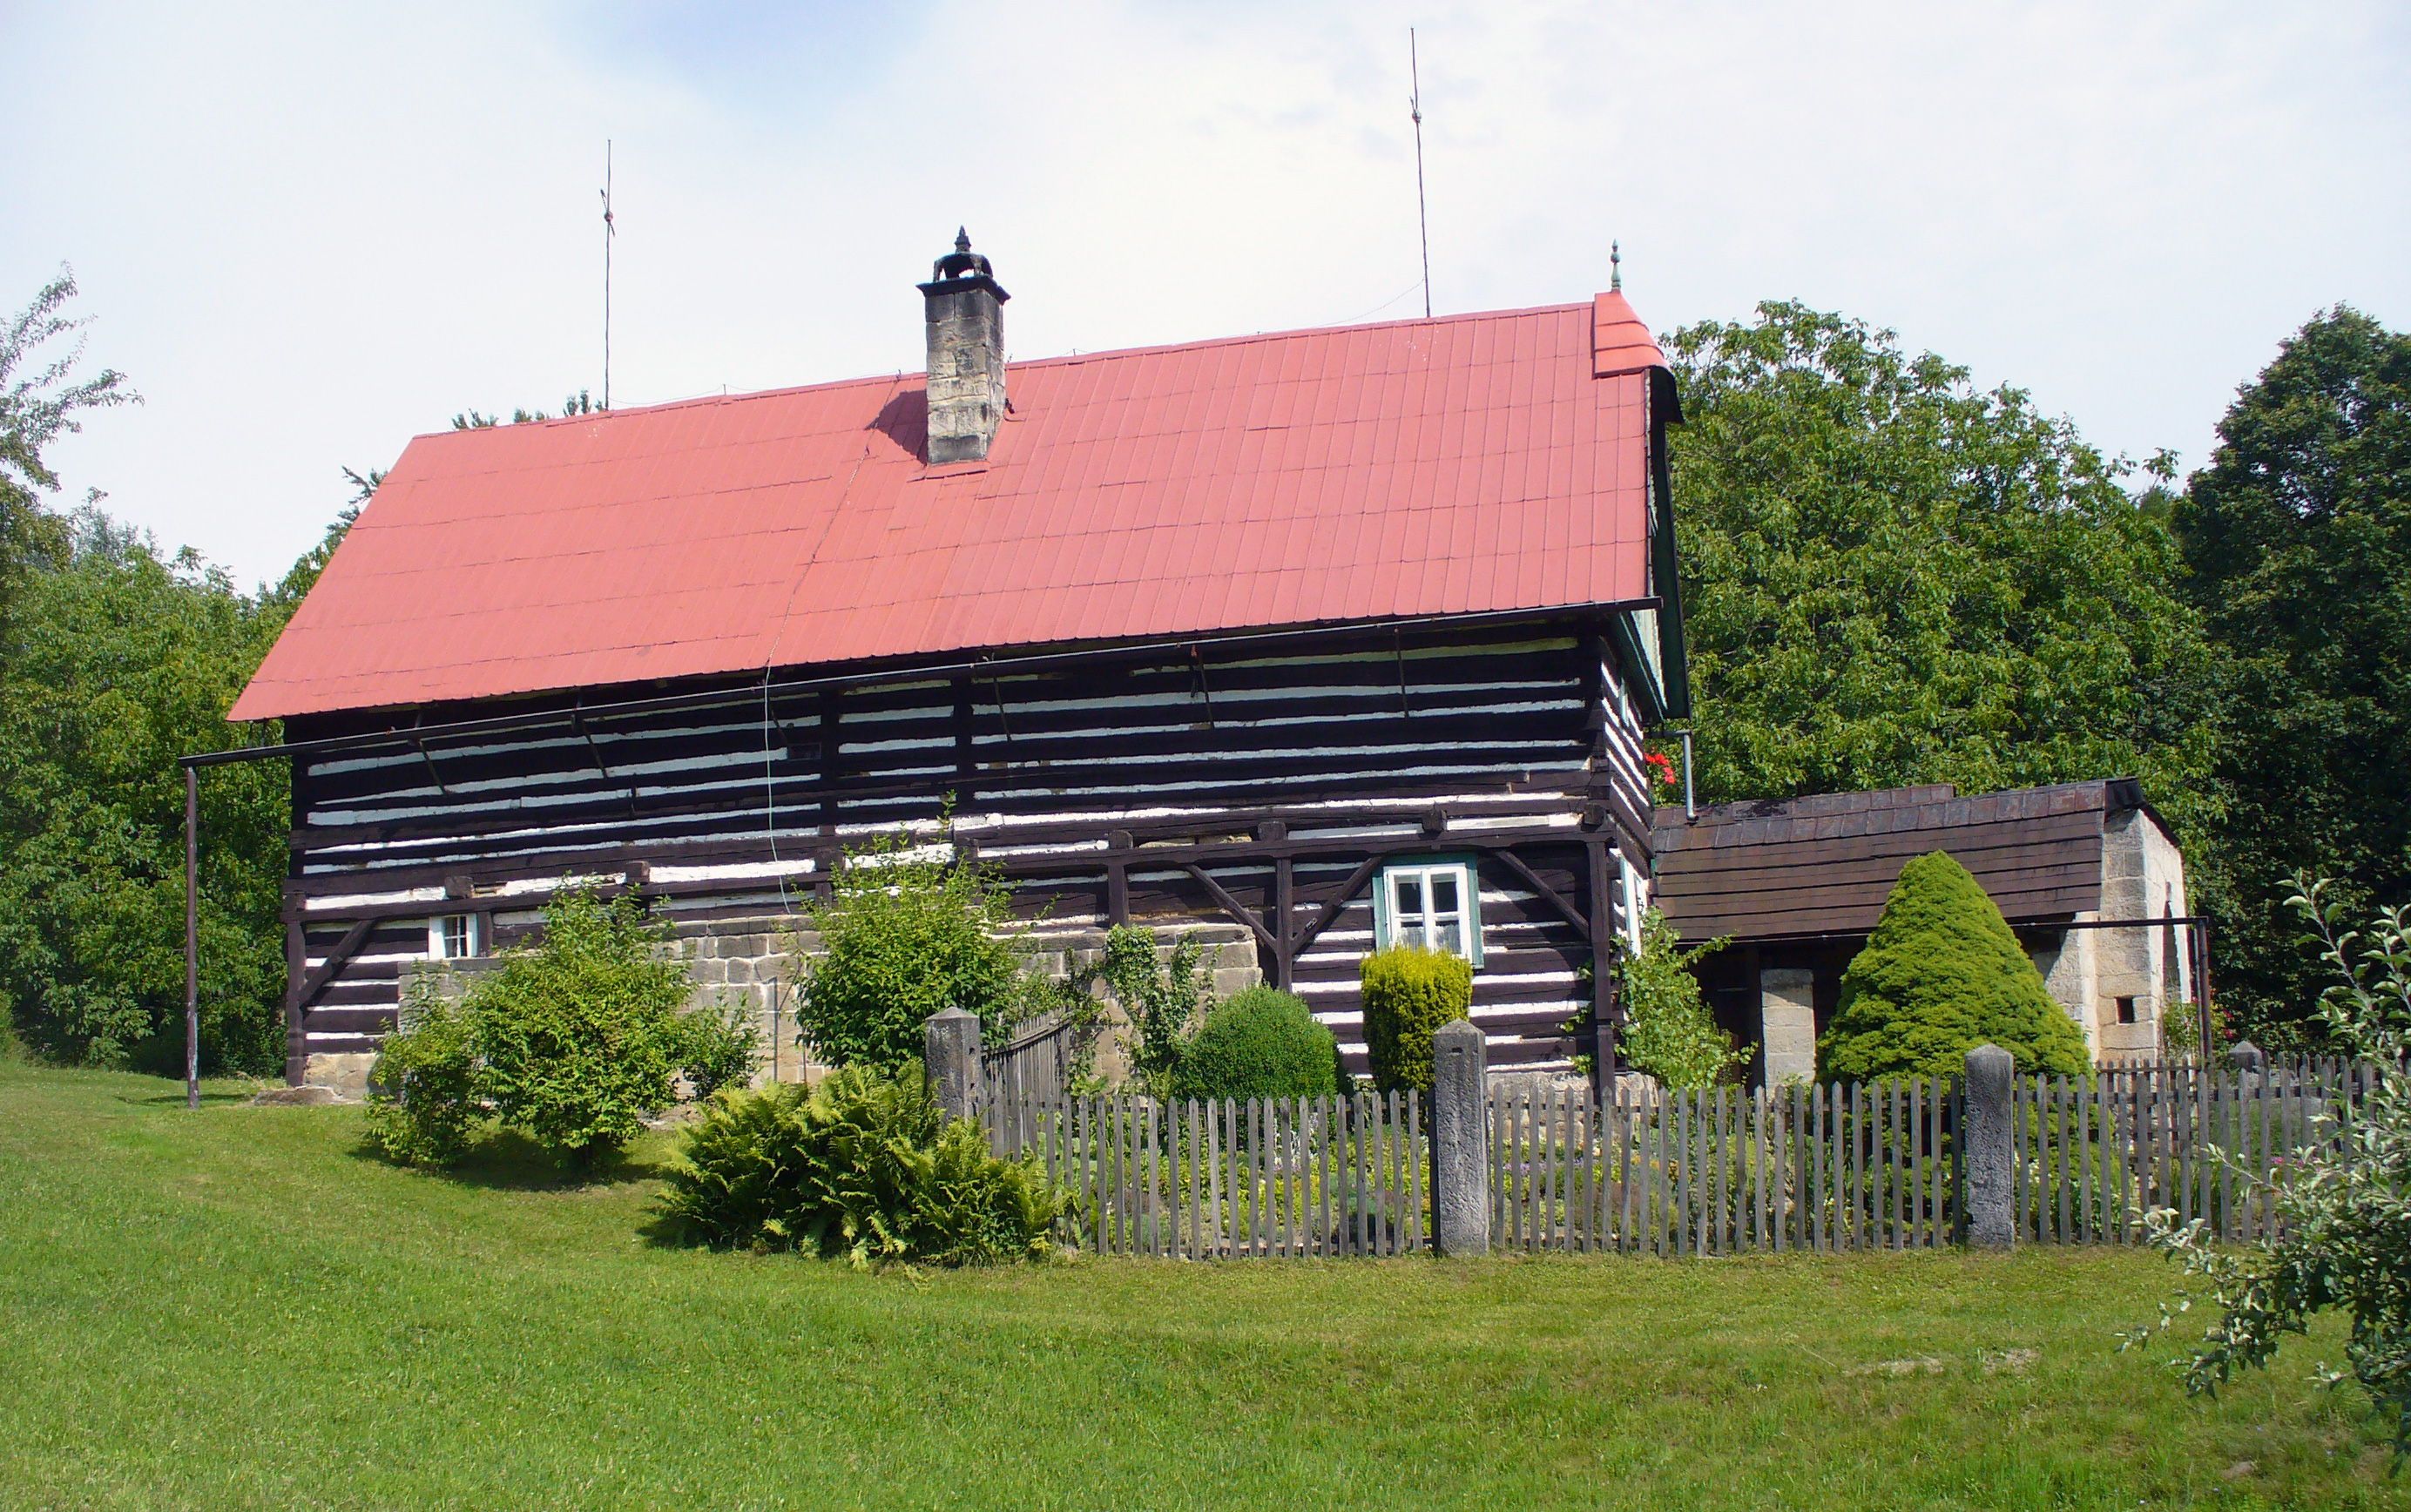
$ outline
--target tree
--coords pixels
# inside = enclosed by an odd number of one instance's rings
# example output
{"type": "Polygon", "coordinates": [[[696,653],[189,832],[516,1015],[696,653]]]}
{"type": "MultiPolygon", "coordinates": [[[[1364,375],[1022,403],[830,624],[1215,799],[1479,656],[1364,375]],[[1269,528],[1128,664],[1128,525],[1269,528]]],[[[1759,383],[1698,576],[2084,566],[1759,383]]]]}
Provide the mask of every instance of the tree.
{"type": "Polygon", "coordinates": [[[991,1037],[1008,1025],[1031,1002],[1031,983],[1023,967],[1009,886],[993,868],[957,859],[945,838],[926,847],[899,831],[849,850],[845,865],[833,875],[831,897],[807,905],[820,952],[800,960],[797,1025],[815,1051],[833,1065],[861,1063],[888,1069],[920,1058],[926,1021],[942,1009],[956,1006],[977,1015],[991,1037]]]}
{"type": "MultiPolygon", "coordinates": [[[[63,559],[40,561],[21,580],[20,612],[0,626],[0,989],[26,1042],[51,1057],[116,1062],[138,1058],[158,1035],[178,1045],[183,986],[183,791],[176,758],[240,743],[223,716],[283,623],[189,550],[164,557],[149,539],[88,508],[54,523],[66,540],[63,559]]],[[[281,885],[285,872],[288,797],[283,763],[246,763],[212,769],[200,783],[202,1038],[208,1064],[264,1073],[283,1064],[281,885]]]]}
{"type": "Polygon", "coordinates": [[[2308,322],[2228,410],[2210,465],[2192,476],[2175,514],[2192,596],[2230,668],[2220,727],[2219,767],[2230,815],[2213,846],[2197,850],[2196,873],[2219,917],[2217,984],[2224,1001],[2265,1044],[2316,1033],[2322,963],[2291,925],[2284,876],[2299,867],[2334,874],[2336,900],[2357,909],[2411,898],[2411,787],[2403,778],[2411,745],[2411,338],[2342,305],[2308,322]]]}
{"type": "Polygon", "coordinates": [[[2288,904],[2311,924],[2309,943],[2331,977],[2317,1008],[2331,1040],[2362,1059],[2373,1081],[2359,1100],[2338,1097],[2316,1122],[2315,1138],[2264,1164],[2212,1147],[2227,1171],[2228,1202],[2263,1205],[2274,1219],[2270,1235],[2249,1250],[2215,1245],[2207,1217],[2181,1223],[2172,1209],[2146,1214],[2146,1241],[2185,1266],[2188,1293],[2178,1309],[2163,1304],[2159,1322],[2130,1331],[2126,1345],[2143,1343],[2200,1300],[2214,1315],[2198,1345],[2177,1361],[2188,1394],[2213,1394],[2243,1370],[2269,1368],[2287,1336],[2303,1336],[2317,1315],[2341,1312],[2350,1319],[2345,1350],[2350,1374],[2321,1366],[2316,1374],[2332,1388],[2356,1380],[2392,1431],[2398,1467],[2411,1453],[2411,1080],[2403,1069],[2411,1054],[2411,907],[2376,909],[2362,928],[2346,928],[2349,911],[2331,883],[2298,874],[2287,883],[2288,904]]]}
{"type": "Polygon", "coordinates": [[[64,349],[42,349],[80,329],[87,321],[61,313],[77,290],[71,269],[64,269],[23,310],[0,329],[0,627],[9,619],[18,585],[36,559],[57,560],[66,545],[58,519],[42,509],[39,496],[56,490],[60,482],[44,459],[44,451],[61,433],[80,430],[81,412],[139,401],[116,370],[105,370],[89,379],[71,381],[82,349],[80,337],[64,349]]]}
{"type": "MultiPolygon", "coordinates": [[[[42,496],[59,487],[44,450],[85,412],[136,400],[116,371],[76,378],[80,345],[50,346],[84,324],[63,313],[77,286],[65,269],[0,331],[0,1009],[29,1045],[49,1055],[119,1061],[137,1054],[180,1012],[183,996],[183,792],[174,757],[234,743],[222,715],[274,633],[255,604],[189,551],[164,557],[149,539],[110,522],[92,505],[65,516],[45,508],[42,496]]],[[[282,1060],[280,886],[285,865],[286,802],[282,774],[237,767],[203,785],[202,823],[212,843],[199,902],[201,945],[212,965],[200,1004],[205,1054],[212,1065],[266,1070],[282,1060]]]]}
{"type": "Polygon", "coordinates": [[[1835,1015],[1819,1047],[1819,1071],[1830,1080],[1872,1081],[1899,1076],[1959,1075],[1967,1052],[1989,1041],[2011,1053],[2021,1072],[2082,1076],[2091,1069],[2084,1038],[2065,1010],[2049,996],[2041,978],[1981,885],[1949,853],[1936,850],[1906,865],[1865,946],[1846,970],[1835,1015]]]}
{"type": "Polygon", "coordinates": [[[1688,420],[1672,451],[1702,793],[1715,801],[1950,781],[1969,792],[2116,775],[2140,775],[2155,802],[2189,837],[2216,809],[2208,785],[2210,666],[2195,613],[2176,591],[2177,550],[2164,525],[2124,490],[2125,465],[2106,459],[2014,388],[1976,391],[1963,367],[1900,350],[1892,332],[1792,303],[1763,303],[1754,324],[1700,323],[1671,337],[1688,420]]]}

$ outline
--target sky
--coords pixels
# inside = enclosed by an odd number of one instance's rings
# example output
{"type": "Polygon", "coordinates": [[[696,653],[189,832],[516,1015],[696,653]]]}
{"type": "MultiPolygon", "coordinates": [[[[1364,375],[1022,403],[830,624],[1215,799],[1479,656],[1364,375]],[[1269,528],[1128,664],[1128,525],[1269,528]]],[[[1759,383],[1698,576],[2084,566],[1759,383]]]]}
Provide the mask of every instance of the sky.
{"type": "Polygon", "coordinates": [[[0,308],[18,309],[65,263],[80,281],[87,368],[119,368],[145,402],[95,415],[53,450],[66,505],[99,488],[109,510],[254,582],[282,575],[349,497],[341,470],[379,468],[462,409],[547,408],[603,384],[604,144],[614,174],[610,398],[620,407],[920,368],[920,279],[963,225],[1009,290],[1009,353],[1030,357],[1422,313],[1408,28],[1420,54],[1432,308],[1441,313],[1582,300],[1608,284],[1610,241],[1621,241],[1626,293],[1655,328],[1747,317],[1760,299],[1795,298],[1868,320],[2066,415],[2106,451],[2204,462],[2225,405],[2307,318],[2340,301],[2411,325],[2411,7],[2390,4],[1344,6],[1276,4],[398,6],[0,5],[0,308]]]}

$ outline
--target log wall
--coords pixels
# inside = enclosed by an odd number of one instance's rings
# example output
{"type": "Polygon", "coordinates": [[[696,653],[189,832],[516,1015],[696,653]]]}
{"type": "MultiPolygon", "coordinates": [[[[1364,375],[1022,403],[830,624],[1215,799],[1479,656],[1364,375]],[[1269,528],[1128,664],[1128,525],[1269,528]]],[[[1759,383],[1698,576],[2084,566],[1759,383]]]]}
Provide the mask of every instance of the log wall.
{"type": "MultiPolygon", "coordinates": [[[[402,969],[428,955],[431,914],[480,914],[490,947],[520,938],[564,880],[640,888],[680,921],[794,912],[851,845],[902,827],[938,843],[950,799],[955,837],[1016,878],[1017,906],[1063,924],[1240,919],[1263,936],[1268,974],[1288,978],[1352,1048],[1357,1039],[1356,961],[1372,944],[1369,864],[1402,853],[1478,852],[1486,952],[1475,1005],[1503,1064],[1559,1062],[1571,1050],[1555,1027],[1586,1003],[1592,897],[1618,853],[1648,874],[1648,792],[1641,770],[1642,709],[1599,616],[1494,627],[1337,632],[1270,643],[1103,651],[1096,658],[812,688],[770,685],[598,690],[517,705],[289,720],[289,739],[383,741],[297,759],[288,922],[293,1072],[312,1054],[362,1053],[389,1026],[402,969]],[[523,711],[544,717],[526,728],[394,742],[396,729],[523,711]],[[671,707],[602,708],[663,691],[689,695],[671,707]]],[[[1623,927],[1625,902],[1609,884],[1602,930],[1623,927]]]]}

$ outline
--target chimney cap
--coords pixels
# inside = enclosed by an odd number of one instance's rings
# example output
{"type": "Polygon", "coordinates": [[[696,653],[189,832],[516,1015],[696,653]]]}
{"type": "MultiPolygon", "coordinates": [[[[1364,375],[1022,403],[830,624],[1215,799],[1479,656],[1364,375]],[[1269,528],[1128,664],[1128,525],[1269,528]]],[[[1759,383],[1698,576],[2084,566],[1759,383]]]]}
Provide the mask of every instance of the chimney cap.
{"type": "Polygon", "coordinates": [[[1011,297],[994,281],[992,265],[986,256],[972,252],[966,228],[958,227],[953,252],[933,261],[931,281],[918,286],[925,295],[942,295],[983,287],[1001,303],[1011,297]]]}

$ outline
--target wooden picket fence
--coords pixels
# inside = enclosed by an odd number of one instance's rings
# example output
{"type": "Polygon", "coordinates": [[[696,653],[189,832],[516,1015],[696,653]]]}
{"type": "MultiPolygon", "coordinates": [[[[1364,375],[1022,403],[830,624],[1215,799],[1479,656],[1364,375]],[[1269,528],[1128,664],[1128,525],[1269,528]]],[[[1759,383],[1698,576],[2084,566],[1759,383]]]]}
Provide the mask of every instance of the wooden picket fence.
{"type": "Polygon", "coordinates": [[[1078,1026],[1065,1013],[1048,1014],[1003,1045],[981,1051],[981,1083],[993,1098],[1019,1102],[1056,1103],[1064,1098],[1072,1075],[1078,1026]]]}
{"type": "Polygon", "coordinates": [[[2334,1058],[2291,1057],[2248,1072],[2180,1063],[2098,1071],[2088,1083],[2064,1078],[2019,1077],[2012,1083],[2013,1218],[2020,1238],[2038,1243],[2137,1243],[2141,1237],[2141,1212],[2171,1208],[2180,1222],[2203,1221],[2214,1238],[2235,1243],[2272,1236],[2276,1223],[2272,1193],[2245,1182],[2242,1171],[2279,1171],[2291,1152],[2328,1137],[2321,1126],[2340,1105],[2356,1102],[2374,1085],[2375,1067],[2334,1058]]]}
{"type": "Polygon", "coordinates": [[[1418,1094],[1394,1094],[1290,1099],[1167,1103],[1124,1095],[1056,1099],[992,1095],[979,1108],[999,1155],[1034,1154],[1073,1200],[1061,1235],[1066,1242],[1104,1254],[1133,1254],[1182,1258],[1393,1255],[1424,1249],[1429,1230],[1425,1101],[1418,1094]]]}
{"type": "MultiPolygon", "coordinates": [[[[1958,1239],[1965,1203],[1958,1157],[1965,1098],[1955,1079],[1931,1079],[1636,1095],[1622,1088],[1602,1106],[1586,1085],[1499,1080],[1485,1098],[1491,1244],[1498,1249],[1680,1255],[1924,1248],[1958,1239]]],[[[1425,1248],[1431,1230],[1428,1104],[1417,1094],[1166,1105],[1138,1097],[1033,1098],[1007,1090],[987,1095],[979,1111],[999,1154],[1034,1153],[1074,1199],[1062,1237],[1099,1253],[1189,1258],[1395,1255],[1425,1248]]],[[[2290,1153],[2328,1135],[2325,1120],[2373,1085],[2374,1069],[2341,1061],[2292,1059],[2253,1072],[2172,1064],[2099,1071],[2088,1080],[2016,1077],[2010,1099],[2014,1222],[2021,1240],[2054,1243],[2132,1243],[2141,1240],[2141,1212],[2164,1205],[2229,1243],[2267,1237],[2276,1222],[2271,1201],[2221,1156],[2260,1173],[2281,1170],[2290,1153]]]]}
{"type": "Polygon", "coordinates": [[[1493,1091],[1489,1098],[1493,1245],[1511,1249],[1629,1252],[1656,1255],[1722,1255],[1759,1250],[1904,1248],[1949,1243],[1958,1214],[1957,1171],[1948,1153],[1959,1118],[1956,1088],[1943,1081],[1921,1079],[1877,1085],[1789,1086],[1757,1094],[1732,1087],[1635,1097],[1620,1091],[1602,1111],[1586,1086],[1571,1085],[1493,1091]]]}

